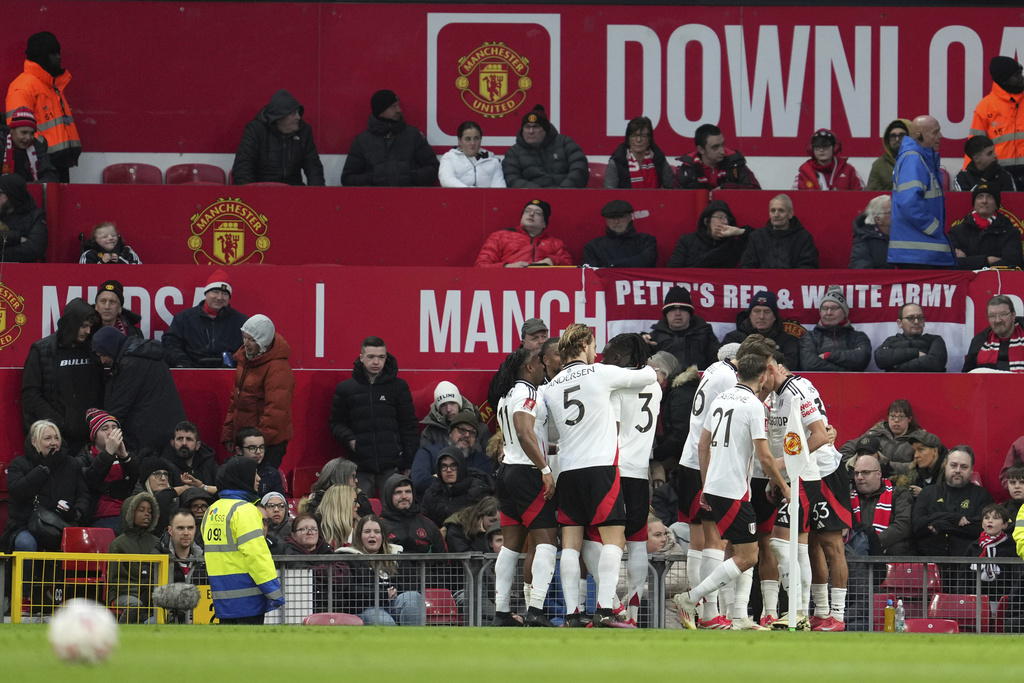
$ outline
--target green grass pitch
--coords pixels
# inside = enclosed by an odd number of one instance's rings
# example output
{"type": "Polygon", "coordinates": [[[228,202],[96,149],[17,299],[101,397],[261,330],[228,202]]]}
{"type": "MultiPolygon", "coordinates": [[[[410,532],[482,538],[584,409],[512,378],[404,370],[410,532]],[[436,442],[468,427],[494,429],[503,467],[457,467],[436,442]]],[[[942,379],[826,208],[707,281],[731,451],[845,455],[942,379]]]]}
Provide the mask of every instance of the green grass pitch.
{"type": "Polygon", "coordinates": [[[906,682],[955,680],[991,682],[1017,680],[1024,655],[1024,640],[1019,636],[721,632],[538,629],[330,627],[121,626],[119,648],[108,662],[94,667],[62,664],[50,650],[44,625],[7,625],[0,625],[1,680],[17,683],[37,681],[140,681],[224,680],[358,680],[368,683],[385,683],[400,674],[402,680],[488,683],[492,680],[557,681],[586,679],[636,683],[649,680],[677,680],[818,681],[822,683],[886,681],[906,682]],[[798,661],[798,679],[790,672],[793,661],[798,661]]]}

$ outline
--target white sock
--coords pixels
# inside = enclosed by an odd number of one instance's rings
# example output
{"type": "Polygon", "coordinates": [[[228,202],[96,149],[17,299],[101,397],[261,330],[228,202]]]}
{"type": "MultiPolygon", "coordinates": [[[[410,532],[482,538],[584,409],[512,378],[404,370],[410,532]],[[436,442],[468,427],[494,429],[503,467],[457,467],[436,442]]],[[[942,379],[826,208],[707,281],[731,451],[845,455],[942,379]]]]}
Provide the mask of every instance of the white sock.
{"type": "Polygon", "coordinates": [[[834,586],[831,590],[831,615],[840,622],[844,621],[845,615],[845,604],[847,593],[847,589],[835,588],[834,586]]]}
{"type": "MultiPolygon", "coordinates": [[[[594,578],[596,590],[600,591],[600,585],[598,573],[598,569],[601,555],[602,543],[589,540],[583,540],[581,553],[587,572],[594,578]]],[[[581,593],[585,595],[587,591],[581,586],[581,593]]],[[[581,578],[586,579],[588,575],[582,574],[581,578]]],[[[581,602],[586,603],[585,597],[581,602]]]]}
{"type": "Polygon", "coordinates": [[[510,601],[511,589],[519,558],[521,554],[512,550],[506,546],[502,546],[495,562],[496,588],[495,601],[495,611],[500,612],[511,612],[510,601]]]}
{"type": "Polygon", "coordinates": [[[694,589],[689,592],[689,596],[695,601],[706,598],[712,593],[716,591],[726,584],[736,579],[741,573],[734,560],[731,558],[719,564],[715,570],[694,589]]]}
{"type": "Polygon", "coordinates": [[[644,588],[648,574],[648,555],[645,541],[627,541],[628,554],[627,561],[627,577],[629,589],[627,596],[627,617],[635,620],[638,614],[640,602],[644,593],[644,588]]]}
{"type": "Polygon", "coordinates": [[[523,589],[524,601],[528,604],[531,598],[531,594],[532,588],[530,583],[523,582],[523,589]]]}
{"type": "Polygon", "coordinates": [[[761,588],[765,615],[778,618],[778,606],[780,589],[780,585],[779,581],[771,580],[761,580],[761,588]]]}
{"type": "Polygon", "coordinates": [[[720,613],[725,615],[731,619],[731,614],[733,609],[732,605],[735,600],[736,590],[736,586],[735,582],[731,582],[723,586],[719,591],[719,609],[720,613]]]}
{"type": "Polygon", "coordinates": [[[560,575],[566,612],[567,616],[578,611],[580,593],[579,589],[580,580],[579,551],[563,548],[560,561],[560,575]]]}
{"type": "MultiPolygon", "coordinates": [[[[589,591],[589,585],[586,577],[581,577],[578,584],[579,586],[578,610],[582,613],[587,613],[587,606],[589,591]]],[[[595,586],[596,584],[596,572],[595,574],[595,586]]]]}
{"type": "Polygon", "coordinates": [[[597,604],[598,608],[612,608],[615,594],[617,580],[623,555],[623,549],[613,544],[606,544],[602,547],[598,569],[598,573],[601,578],[598,585],[597,604]]]}
{"type": "Polygon", "coordinates": [[[828,584],[819,584],[811,583],[811,594],[814,604],[814,616],[823,618],[827,617],[829,613],[828,592],[828,584]]]}
{"type": "Polygon", "coordinates": [[[742,619],[748,616],[748,610],[751,590],[752,586],[753,568],[749,568],[742,572],[733,585],[734,587],[734,597],[730,607],[729,619],[742,619]]]}
{"type": "Polygon", "coordinates": [[[532,565],[533,582],[530,587],[527,603],[529,607],[543,608],[547,593],[555,568],[557,548],[550,544],[541,544],[536,546],[534,559],[532,565]]]}
{"type": "Polygon", "coordinates": [[[801,594],[799,605],[802,614],[808,614],[811,594],[811,570],[808,545],[805,542],[798,544],[798,557],[800,574],[801,594]]]}
{"type": "MultiPolygon", "coordinates": [[[[702,553],[701,574],[703,578],[699,585],[704,585],[715,570],[721,566],[725,559],[725,551],[706,548],[702,553]]],[[[719,586],[715,586],[700,597],[706,598],[703,608],[702,614],[705,621],[714,619],[720,615],[717,598],[719,586]]]]}
{"type": "Polygon", "coordinates": [[[687,550],[686,557],[687,585],[691,588],[696,587],[701,581],[703,577],[701,576],[702,550],[696,550],[691,548],[687,550]]]}
{"type": "Polygon", "coordinates": [[[779,573],[779,583],[782,589],[788,592],[789,588],[790,567],[788,546],[789,542],[786,540],[775,538],[771,538],[769,542],[770,548],[778,563],[779,573]]]}

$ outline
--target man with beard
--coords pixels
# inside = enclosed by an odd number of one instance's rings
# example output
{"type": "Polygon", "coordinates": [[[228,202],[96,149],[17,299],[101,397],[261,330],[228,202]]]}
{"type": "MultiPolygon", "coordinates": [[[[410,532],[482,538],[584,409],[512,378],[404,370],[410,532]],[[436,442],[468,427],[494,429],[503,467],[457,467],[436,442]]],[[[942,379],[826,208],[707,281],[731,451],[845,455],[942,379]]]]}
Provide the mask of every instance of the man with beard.
{"type": "Polygon", "coordinates": [[[967,372],[980,368],[1013,372],[1024,372],[1024,319],[1016,317],[1014,303],[1010,297],[1002,294],[991,297],[987,305],[987,317],[990,325],[973,337],[967,352],[962,371],[967,372]]]}
{"type": "Polygon", "coordinates": [[[444,539],[437,526],[429,519],[420,513],[422,507],[414,500],[412,480],[401,474],[394,474],[386,481],[382,493],[382,518],[388,522],[388,543],[401,545],[404,553],[448,553],[444,539]]]}
{"type": "Polygon", "coordinates": [[[461,454],[467,467],[477,469],[490,476],[493,470],[493,466],[484,451],[483,445],[478,442],[480,423],[474,412],[464,411],[459,413],[453,418],[446,443],[426,444],[419,449],[414,457],[410,473],[418,496],[422,496],[436,479],[439,473],[436,468],[436,461],[442,450],[447,447],[455,447],[461,454]]]}
{"type": "Polygon", "coordinates": [[[439,162],[421,130],[405,123],[397,94],[390,90],[378,90],[371,98],[371,110],[367,130],[359,134],[352,143],[343,169],[341,181],[343,186],[431,186],[437,181],[439,162]]]}
{"type": "Polygon", "coordinates": [[[917,555],[938,556],[963,556],[972,542],[978,538],[981,532],[982,509],[993,501],[991,494],[984,488],[970,481],[975,461],[973,449],[966,445],[958,445],[950,450],[945,461],[943,478],[938,484],[925,487],[918,496],[913,509],[913,543],[917,555]]]}
{"type": "Polygon", "coordinates": [[[198,428],[192,421],[184,420],[175,425],[173,437],[164,449],[163,458],[177,467],[181,484],[190,487],[198,487],[208,494],[217,494],[217,489],[214,484],[218,467],[214,455],[214,449],[199,439],[198,428]]]}

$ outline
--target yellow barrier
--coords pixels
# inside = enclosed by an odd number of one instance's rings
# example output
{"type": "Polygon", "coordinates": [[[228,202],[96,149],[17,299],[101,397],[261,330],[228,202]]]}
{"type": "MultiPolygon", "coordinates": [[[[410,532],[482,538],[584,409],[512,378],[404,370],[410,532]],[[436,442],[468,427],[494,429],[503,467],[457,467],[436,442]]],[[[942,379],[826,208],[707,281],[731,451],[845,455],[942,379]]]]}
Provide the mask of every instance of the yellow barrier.
{"type": "Polygon", "coordinates": [[[154,587],[167,584],[169,560],[167,555],[72,553],[17,552],[12,555],[14,564],[12,586],[11,623],[22,623],[24,609],[30,618],[48,616],[65,601],[75,598],[86,598],[107,606],[118,618],[121,623],[165,622],[165,610],[157,608],[151,601],[154,587]]]}

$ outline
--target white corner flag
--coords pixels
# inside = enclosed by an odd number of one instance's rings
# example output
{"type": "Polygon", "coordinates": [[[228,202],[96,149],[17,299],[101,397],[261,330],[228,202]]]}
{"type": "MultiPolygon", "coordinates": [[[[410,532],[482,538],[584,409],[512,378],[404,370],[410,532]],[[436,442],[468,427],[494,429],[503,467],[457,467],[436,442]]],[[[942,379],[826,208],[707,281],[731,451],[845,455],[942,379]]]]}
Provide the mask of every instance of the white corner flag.
{"type": "Polygon", "coordinates": [[[800,402],[792,400],[787,422],[787,431],[783,440],[784,460],[789,477],[791,494],[789,502],[790,534],[789,544],[790,566],[790,577],[789,584],[786,588],[789,595],[789,629],[795,630],[797,622],[797,607],[802,605],[802,598],[800,568],[798,554],[800,481],[820,479],[816,462],[808,451],[806,434],[803,427],[800,402]]]}

